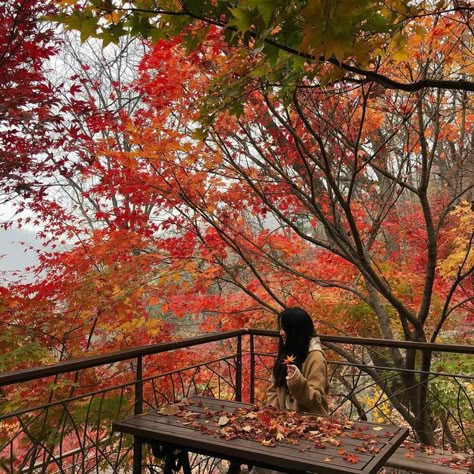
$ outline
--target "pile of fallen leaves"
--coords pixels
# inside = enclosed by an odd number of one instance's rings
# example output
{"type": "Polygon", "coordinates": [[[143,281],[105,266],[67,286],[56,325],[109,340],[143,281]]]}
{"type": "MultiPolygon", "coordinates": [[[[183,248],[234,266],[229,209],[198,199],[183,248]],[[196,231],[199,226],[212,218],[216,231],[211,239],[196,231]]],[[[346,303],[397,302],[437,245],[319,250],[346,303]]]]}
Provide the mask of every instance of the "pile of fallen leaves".
{"type": "MultiPolygon", "coordinates": [[[[352,450],[361,453],[376,454],[393,435],[393,431],[384,431],[384,426],[378,425],[357,424],[346,418],[322,417],[299,414],[293,411],[283,411],[270,407],[242,407],[232,410],[226,410],[225,402],[212,410],[199,401],[185,399],[177,403],[164,406],[159,410],[159,414],[174,416],[177,423],[200,431],[205,434],[230,440],[237,439],[255,440],[268,447],[273,447],[279,444],[300,445],[299,451],[304,452],[313,448],[322,449],[329,447],[337,448],[337,454],[349,463],[359,463],[359,457],[353,452],[347,452],[344,447],[344,437],[361,440],[360,445],[351,446],[352,450]]],[[[473,462],[473,455],[464,453],[447,453],[412,442],[406,441],[401,445],[407,450],[406,457],[416,457],[417,453],[433,456],[432,462],[456,469],[469,467],[473,462]]],[[[331,462],[332,458],[328,456],[324,461],[331,462]]]]}
{"type": "Polygon", "coordinates": [[[211,410],[202,403],[184,400],[180,403],[163,407],[158,413],[166,415],[173,415],[179,418],[178,423],[183,426],[188,426],[198,430],[205,434],[216,436],[229,440],[238,438],[259,441],[263,446],[275,447],[278,443],[296,445],[303,444],[299,451],[308,451],[313,446],[318,449],[324,449],[330,447],[338,448],[338,454],[343,457],[346,461],[354,464],[359,462],[357,454],[346,452],[341,438],[348,437],[362,440],[361,446],[355,446],[356,451],[363,453],[378,453],[385,442],[382,438],[389,438],[393,437],[393,432],[381,433],[382,427],[376,425],[372,429],[380,433],[373,433],[367,425],[356,426],[353,422],[347,419],[301,415],[292,411],[281,411],[271,407],[244,407],[229,411],[225,410],[225,404],[221,405],[221,410],[211,410]],[[190,409],[190,405],[194,405],[199,409],[190,409]]]}

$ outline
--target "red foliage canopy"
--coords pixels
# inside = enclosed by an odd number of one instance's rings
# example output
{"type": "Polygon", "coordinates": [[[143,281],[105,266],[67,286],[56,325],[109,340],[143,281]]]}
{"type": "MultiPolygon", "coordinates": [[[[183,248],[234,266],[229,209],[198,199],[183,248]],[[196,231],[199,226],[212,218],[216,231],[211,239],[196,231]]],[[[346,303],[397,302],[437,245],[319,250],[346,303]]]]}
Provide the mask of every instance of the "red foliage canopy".
{"type": "Polygon", "coordinates": [[[44,63],[56,54],[60,41],[53,35],[53,29],[40,21],[43,16],[54,13],[54,8],[50,3],[43,0],[13,0],[0,3],[0,148],[2,152],[2,158],[0,162],[0,173],[3,189],[8,195],[17,194],[29,197],[36,186],[42,187],[35,177],[39,173],[49,173],[59,165],[53,160],[53,150],[56,145],[50,133],[61,121],[55,107],[58,103],[54,87],[44,76],[44,63]]]}

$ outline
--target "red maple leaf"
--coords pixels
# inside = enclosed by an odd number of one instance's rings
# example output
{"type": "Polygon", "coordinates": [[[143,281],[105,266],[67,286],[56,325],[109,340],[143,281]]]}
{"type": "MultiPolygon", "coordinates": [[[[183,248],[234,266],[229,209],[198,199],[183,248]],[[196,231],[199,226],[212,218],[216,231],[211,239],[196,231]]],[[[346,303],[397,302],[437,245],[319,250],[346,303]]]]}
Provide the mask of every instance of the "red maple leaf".
{"type": "Polygon", "coordinates": [[[345,461],[349,462],[354,464],[359,463],[359,459],[357,455],[356,454],[348,453],[344,458],[345,461]]]}

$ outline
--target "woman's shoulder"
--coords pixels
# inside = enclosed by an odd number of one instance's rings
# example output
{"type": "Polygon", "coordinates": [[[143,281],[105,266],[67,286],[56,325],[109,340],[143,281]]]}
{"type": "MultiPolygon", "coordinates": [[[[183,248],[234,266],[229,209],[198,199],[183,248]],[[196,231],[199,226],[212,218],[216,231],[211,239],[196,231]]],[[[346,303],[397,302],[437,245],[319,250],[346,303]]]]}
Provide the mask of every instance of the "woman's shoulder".
{"type": "Polygon", "coordinates": [[[323,355],[323,351],[319,337],[312,337],[309,344],[308,351],[308,355],[313,352],[318,351],[322,353],[323,355]]]}

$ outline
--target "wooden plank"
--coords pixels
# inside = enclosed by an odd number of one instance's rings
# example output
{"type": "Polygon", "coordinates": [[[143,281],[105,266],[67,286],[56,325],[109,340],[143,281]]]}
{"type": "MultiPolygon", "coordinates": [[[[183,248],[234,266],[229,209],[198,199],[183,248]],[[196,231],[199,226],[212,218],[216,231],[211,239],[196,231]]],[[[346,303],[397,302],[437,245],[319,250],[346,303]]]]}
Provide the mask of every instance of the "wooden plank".
{"type": "Polygon", "coordinates": [[[391,467],[427,474],[460,474],[468,472],[468,467],[460,467],[453,468],[441,462],[436,462],[440,459],[452,459],[452,453],[439,450],[435,450],[434,455],[429,455],[425,453],[417,451],[413,452],[406,448],[400,447],[387,461],[384,465],[391,467]]]}

